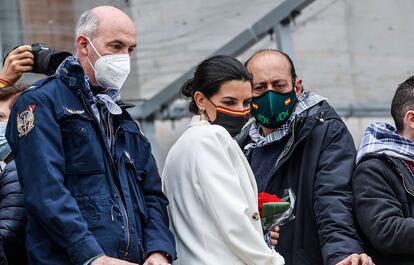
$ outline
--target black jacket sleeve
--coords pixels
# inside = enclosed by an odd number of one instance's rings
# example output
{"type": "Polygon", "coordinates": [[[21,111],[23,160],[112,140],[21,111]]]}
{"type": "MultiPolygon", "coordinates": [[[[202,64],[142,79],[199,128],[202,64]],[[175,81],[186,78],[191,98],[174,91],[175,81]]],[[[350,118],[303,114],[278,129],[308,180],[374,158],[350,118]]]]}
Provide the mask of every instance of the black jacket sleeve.
{"type": "Polygon", "coordinates": [[[8,265],[7,257],[6,256],[4,252],[3,246],[4,242],[0,242],[0,265],[8,265]]]}
{"type": "Polygon", "coordinates": [[[11,161],[0,174],[0,225],[1,255],[0,259],[7,263],[7,257],[25,256],[24,248],[25,238],[25,222],[26,218],[25,215],[24,200],[17,174],[14,161],[11,161]]]}
{"type": "Polygon", "coordinates": [[[359,254],[363,252],[360,241],[355,228],[352,206],[353,206],[353,199],[351,182],[355,159],[356,151],[352,137],[343,122],[335,119],[327,121],[327,128],[323,148],[320,153],[318,169],[315,179],[313,200],[315,217],[317,222],[318,233],[324,264],[335,264],[341,261],[351,254],[355,253],[359,254]]]}
{"type": "Polygon", "coordinates": [[[353,178],[353,188],[355,199],[355,209],[358,223],[362,232],[373,247],[385,254],[393,255],[414,254],[414,218],[405,218],[403,214],[401,202],[398,199],[394,189],[392,187],[391,177],[400,178],[385,163],[385,162],[379,159],[369,159],[360,163],[356,169],[353,178]]]}

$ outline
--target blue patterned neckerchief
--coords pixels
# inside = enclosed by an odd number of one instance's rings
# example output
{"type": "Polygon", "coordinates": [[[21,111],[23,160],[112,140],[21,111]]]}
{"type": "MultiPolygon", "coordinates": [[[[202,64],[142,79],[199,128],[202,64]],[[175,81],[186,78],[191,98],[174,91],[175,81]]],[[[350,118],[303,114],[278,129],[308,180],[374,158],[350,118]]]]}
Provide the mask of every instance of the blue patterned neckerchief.
{"type": "Polygon", "coordinates": [[[122,113],[122,109],[115,103],[120,100],[120,95],[119,90],[109,88],[104,94],[100,94],[94,95],[91,90],[88,76],[84,72],[83,68],[82,68],[77,60],[75,56],[69,56],[61,64],[56,71],[56,77],[59,79],[69,87],[76,92],[79,89],[81,89],[87,97],[92,110],[94,116],[100,121],[100,116],[98,108],[97,103],[103,104],[111,114],[118,115],[122,113]]]}
{"type": "Polygon", "coordinates": [[[414,142],[411,141],[398,134],[394,127],[386,123],[372,123],[365,131],[357,155],[356,162],[358,163],[363,156],[372,153],[381,154],[385,154],[389,156],[400,158],[410,161],[414,161],[414,142]]]}
{"type": "Polygon", "coordinates": [[[252,148],[261,147],[272,143],[277,141],[281,139],[289,133],[296,118],[304,114],[306,110],[307,110],[316,105],[320,102],[327,99],[326,98],[314,93],[308,91],[304,91],[298,98],[298,102],[292,114],[289,118],[287,122],[283,124],[280,128],[278,128],[273,132],[266,136],[262,136],[260,132],[260,127],[258,123],[254,120],[251,124],[249,135],[253,142],[245,146],[245,150],[252,148]]]}

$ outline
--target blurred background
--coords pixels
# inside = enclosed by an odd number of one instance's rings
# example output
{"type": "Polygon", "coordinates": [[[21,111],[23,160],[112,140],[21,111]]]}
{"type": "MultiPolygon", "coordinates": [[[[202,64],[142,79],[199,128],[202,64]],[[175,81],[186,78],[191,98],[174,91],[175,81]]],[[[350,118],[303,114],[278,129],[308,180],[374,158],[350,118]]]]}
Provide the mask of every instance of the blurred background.
{"type": "MultiPolygon", "coordinates": [[[[398,85],[414,73],[414,0],[365,0],[361,1],[343,0],[190,0],[114,0],[110,1],[58,0],[0,0],[0,60],[11,49],[17,45],[41,42],[56,50],[74,51],[74,28],[78,17],[86,10],[99,5],[111,5],[126,11],[135,22],[138,29],[138,47],[132,57],[131,73],[122,91],[123,99],[138,105],[130,112],[140,123],[146,136],[150,139],[160,170],[163,166],[165,157],[172,145],[185,129],[189,120],[185,101],[178,97],[179,86],[191,73],[196,65],[210,55],[220,53],[236,56],[243,62],[256,50],[264,48],[278,48],[290,54],[293,58],[299,75],[304,81],[304,87],[326,97],[342,116],[358,145],[366,126],[373,121],[385,121],[392,124],[389,112],[391,99],[398,85]]],[[[30,83],[43,76],[26,73],[21,82],[30,83]]]]}

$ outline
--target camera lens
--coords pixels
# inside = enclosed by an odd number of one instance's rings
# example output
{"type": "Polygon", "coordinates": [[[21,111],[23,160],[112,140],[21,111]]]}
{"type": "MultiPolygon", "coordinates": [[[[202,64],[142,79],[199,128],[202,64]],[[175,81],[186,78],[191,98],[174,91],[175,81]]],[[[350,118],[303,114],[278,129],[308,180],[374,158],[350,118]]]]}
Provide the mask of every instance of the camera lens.
{"type": "Polygon", "coordinates": [[[51,50],[46,44],[42,43],[36,43],[31,45],[32,47],[32,52],[34,56],[34,61],[33,72],[48,75],[54,74],[56,70],[66,57],[72,55],[68,52],[59,52],[51,50]]]}

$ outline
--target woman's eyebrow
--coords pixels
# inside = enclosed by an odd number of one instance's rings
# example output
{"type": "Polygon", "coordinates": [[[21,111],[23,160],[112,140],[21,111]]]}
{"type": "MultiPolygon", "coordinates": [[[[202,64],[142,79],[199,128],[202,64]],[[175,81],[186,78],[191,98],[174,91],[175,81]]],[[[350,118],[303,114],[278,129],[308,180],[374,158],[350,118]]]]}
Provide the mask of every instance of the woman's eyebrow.
{"type": "Polygon", "coordinates": [[[229,96],[226,96],[221,99],[226,99],[237,100],[237,98],[229,96]]]}

